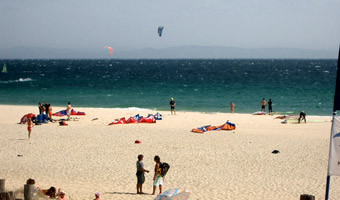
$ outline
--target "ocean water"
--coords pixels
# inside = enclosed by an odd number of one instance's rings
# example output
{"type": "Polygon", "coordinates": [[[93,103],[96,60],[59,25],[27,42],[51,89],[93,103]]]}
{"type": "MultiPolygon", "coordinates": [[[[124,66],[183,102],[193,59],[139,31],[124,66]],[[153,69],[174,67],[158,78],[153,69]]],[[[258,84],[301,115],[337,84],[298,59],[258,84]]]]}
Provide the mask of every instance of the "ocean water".
{"type": "Polygon", "coordinates": [[[39,101],[45,101],[53,106],[65,106],[69,100],[74,107],[134,108],[144,108],[158,110],[169,110],[169,103],[171,96],[176,100],[176,111],[221,112],[230,112],[229,103],[234,101],[236,113],[252,113],[260,110],[260,100],[272,98],[274,112],[289,112],[298,113],[303,110],[310,115],[332,115],[332,110],[336,76],[337,60],[291,60],[285,59],[281,60],[261,59],[231,59],[223,60],[215,59],[201,60],[193,59],[126,60],[104,59],[102,60],[0,60],[0,66],[6,63],[8,73],[0,73],[0,104],[37,105],[39,101]]]}

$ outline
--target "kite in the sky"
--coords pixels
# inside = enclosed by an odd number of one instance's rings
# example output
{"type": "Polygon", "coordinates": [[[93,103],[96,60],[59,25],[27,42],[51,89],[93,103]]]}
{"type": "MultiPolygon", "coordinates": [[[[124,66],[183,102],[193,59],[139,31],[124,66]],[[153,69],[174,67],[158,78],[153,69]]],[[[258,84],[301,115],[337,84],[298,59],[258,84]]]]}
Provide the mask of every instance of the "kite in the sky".
{"type": "Polygon", "coordinates": [[[109,49],[109,53],[108,56],[110,56],[112,54],[113,50],[111,47],[107,46],[103,47],[109,49]]]}
{"type": "Polygon", "coordinates": [[[162,35],[162,34],[164,27],[163,26],[159,26],[158,29],[158,34],[160,38],[162,35]]]}

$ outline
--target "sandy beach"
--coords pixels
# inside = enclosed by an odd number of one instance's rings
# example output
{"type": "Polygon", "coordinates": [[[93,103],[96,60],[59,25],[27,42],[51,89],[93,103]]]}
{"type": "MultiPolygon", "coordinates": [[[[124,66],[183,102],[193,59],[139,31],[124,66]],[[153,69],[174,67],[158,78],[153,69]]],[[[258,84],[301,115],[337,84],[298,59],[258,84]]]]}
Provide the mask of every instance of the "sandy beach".
{"type": "MultiPolygon", "coordinates": [[[[101,199],[139,199],[152,200],[156,196],[146,195],[136,195],[136,163],[138,154],[144,154],[145,169],[153,171],[154,165],[153,157],[158,154],[162,161],[169,163],[171,167],[165,179],[163,191],[172,188],[187,188],[191,193],[190,199],[246,199],[299,199],[300,194],[312,194],[318,199],[324,198],[328,158],[331,117],[307,116],[307,120],[322,120],[327,121],[322,123],[280,124],[281,120],[274,119],[275,116],[256,116],[248,114],[201,113],[177,111],[177,115],[173,116],[168,112],[160,112],[164,119],[154,124],[129,124],[108,126],[115,118],[152,114],[158,111],[96,108],[74,108],[75,110],[86,112],[86,116],[77,116],[78,121],[69,121],[67,126],[61,126],[57,123],[49,123],[33,127],[31,139],[27,141],[27,125],[19,125],[18,122],[23,115],[31,112],[37,114],[38,106],[23,106],[1,105],[0,128],[1,132],[0,147],[0,178],[5,178],[8,191],[21,189],[28,178],[36,179],[36,185],[42,188],[56,187],[64,190],[68,199],[94,199],[94,192],[101,192],[101,199]],[[205,125],[221,125],[228,120],[236,125],[236,131],[213,131],[202,134],[192,133],[191,129],[205,125]],[[280,154],[272,154],[272,150],[279,150],[280,154]],[[133,143],[138,139],[140,144],[133,143]]],[[[340,185],[340,179],[331,177],[330,199],[340,199],[340,190],[335,189],[340,185]]],[[[151,194],[153,173],[148,173],[143,188],[144,192],[151,194]]],[[[54,112],[65,108],[52,107],[54,112]]]]}

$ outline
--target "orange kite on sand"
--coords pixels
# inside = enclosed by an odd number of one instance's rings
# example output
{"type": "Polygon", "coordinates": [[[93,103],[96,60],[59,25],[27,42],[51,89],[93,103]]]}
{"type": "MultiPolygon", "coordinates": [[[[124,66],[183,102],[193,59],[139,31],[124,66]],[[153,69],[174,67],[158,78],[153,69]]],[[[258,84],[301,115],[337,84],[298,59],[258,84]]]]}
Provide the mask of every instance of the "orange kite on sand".
{"type": "Polygon", "coordinates": [[[213,126],[209,125],[196,128],[197,129],[192,129],[192,132],[199,133],[203,133],[207,131],[211,131],[228,130],[235,130],[236,127],[235,124],[233,124],[227,121],[225,124],[218,126],[213,126]]]}

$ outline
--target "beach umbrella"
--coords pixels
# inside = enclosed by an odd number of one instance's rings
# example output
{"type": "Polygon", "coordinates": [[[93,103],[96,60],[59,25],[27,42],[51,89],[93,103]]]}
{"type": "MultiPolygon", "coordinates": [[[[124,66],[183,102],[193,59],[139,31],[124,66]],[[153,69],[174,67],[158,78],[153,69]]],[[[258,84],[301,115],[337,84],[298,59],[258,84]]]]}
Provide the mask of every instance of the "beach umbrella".
{"type": "Polygon", "coordinates": [[[182,189],[175,188],[168,190],[164,192],[163,193],[158,195],[154,200],[185,200],[189,198],[190,194],[190,192],[186,189],[182,189]]]}

